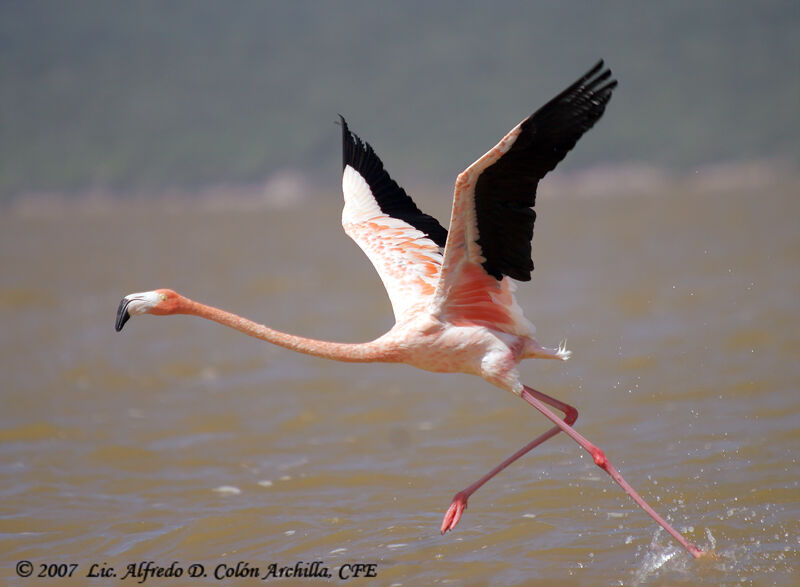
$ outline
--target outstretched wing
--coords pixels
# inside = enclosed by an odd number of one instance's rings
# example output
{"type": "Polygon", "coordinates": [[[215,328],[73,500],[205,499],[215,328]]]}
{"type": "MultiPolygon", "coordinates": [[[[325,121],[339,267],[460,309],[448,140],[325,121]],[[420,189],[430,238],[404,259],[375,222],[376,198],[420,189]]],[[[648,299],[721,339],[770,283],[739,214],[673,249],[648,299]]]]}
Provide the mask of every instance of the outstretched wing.
{"type": "Polygon", "coordinates": [[[342,215],[342,224],[345,231],[366,254],[376,269],[390,298],[396,321],[400,322],[412,313],[413,307],[426,306],[438,283],[447,232],[436,219],[421,212],[408,195],[389,175],[371,146],[350,131],[344,119],[340,115],[343,141],[343,175],[342,184],[345,204],[342,215]]]}
{"type": "Polygon", "coordinates": [[[514,334],[532,333],[532,326],[523,316],[513,297],[513,284],[508,278],[529,281],[532,273],[531,242],[536,215],[533,209],[538,182],[562,160],[583,134],[591,128],[602,115],[617,83],[601,60],[595,67],[509,132],[498,144],[459,175],[456,184],[450,227],[440,280],[433,299],[433,312],[449,322],[485,323],[514,334]]]}

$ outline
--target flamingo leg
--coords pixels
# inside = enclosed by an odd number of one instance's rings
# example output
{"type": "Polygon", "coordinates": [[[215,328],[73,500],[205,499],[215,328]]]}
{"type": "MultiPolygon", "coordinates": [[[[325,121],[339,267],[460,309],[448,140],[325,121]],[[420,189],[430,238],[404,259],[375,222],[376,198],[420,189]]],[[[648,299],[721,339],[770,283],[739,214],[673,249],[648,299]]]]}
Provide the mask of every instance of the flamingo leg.
{"type": "Polygon", "coordinates": [[[543,402],[542,394],[524,385],[522,398],[538,410],[555,424],[559,428],[574,440],[592,456],[594,462],[614,479],[636,503],[670,534],[694,557],[698,558],[706,553],[689,542],[683,535],[678,532],[658,514],[652,508],[625,480],[611,464],[601,450],[572,428],[570,424],[560,419],[544,404],[549,402],[543,402]]]}
{"type": "MultiPolygon", "coordinates": [[[[556,425],[524,446],[471,485],[456,494],[444,517],[441,527],[442,534],[455,528],[467,506],[468,498],[493,477],[537,446],[541,444],[561,431],[561,427],[556,425]]],[[[575,408],[550,396],[530,388],[526,388],[528,392],[540,400],[563,412],[565,416],[563,422],[569,427],[577,420],[578,412],[575,408]]]]}

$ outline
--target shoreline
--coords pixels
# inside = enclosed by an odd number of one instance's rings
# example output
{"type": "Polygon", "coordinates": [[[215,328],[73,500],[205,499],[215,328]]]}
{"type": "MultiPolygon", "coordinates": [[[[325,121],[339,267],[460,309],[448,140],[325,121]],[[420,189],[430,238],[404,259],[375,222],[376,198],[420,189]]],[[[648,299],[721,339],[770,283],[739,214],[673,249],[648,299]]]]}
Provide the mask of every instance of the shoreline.
{"type": "MultiPolygon", "coordinates": [[[[12,217],[49,216],[73,213],[82,214],[111,214],[157,203],[161,204],[165,213],[192,210],[211,212],[276,210],[305,206],[331,197],[332,193],[341,196],[338,180],[326,185],[294,172],[280,172],[265,181],[245,184],[220,183],[194,188],[157,188],[152,190],[118,191],[96,188],[77,191],[33,191],[12,196],[0,204],[0,211],[12,217]]],[[[800,175],[786,164],[767,161],[750,161],[735,163],[722,163],[700,167],[690,172],[676,172],[641,164],[601,165],[567,173],[553,172],[541,182],[537,194],[538,199],[565,198],[574,199],[599,198],[644,197],[675,191],[699,193],[757,192],[767,189],[800,189],[800,175]]],[[[419,182],[405,185],[406,189],[423,207],[432,194],[446,194],[449,199],[452,192],[452,184],[419,182]]]]}

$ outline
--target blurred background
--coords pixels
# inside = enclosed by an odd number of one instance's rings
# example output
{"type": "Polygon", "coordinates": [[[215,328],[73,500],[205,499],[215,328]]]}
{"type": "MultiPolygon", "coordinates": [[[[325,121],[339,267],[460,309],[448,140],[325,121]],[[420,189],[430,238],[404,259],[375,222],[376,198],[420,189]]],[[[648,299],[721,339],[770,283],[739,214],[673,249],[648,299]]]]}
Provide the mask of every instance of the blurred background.
{"type": "Polygon", "coordinates": [[[121,569],[140,561],[260,566],[320,560],[333,569],[345,563],[378,562],[378,584],[730,585],[796,585],[800,580],[800,450],[800,179],[800,10],[797,2],[394,2],[47,2],[0,2],[0,580],[14,585],[16,561],[79,563],[71,583],[80,584],[95,561],[121,569]],[[338,364],[291,353],[189,317],[135,319],[118,335],[112,325],[118,301],[127,293],[166,286],[288,332],[341,341],[369,341],[393,325],[388,298],[367,259],[340,229],[340,112],[423,209],[447,224],[454,177],[517,124],[602,58],[620,82],[603,118],[540,186],[533,251],[536,272],[516,293],[542,345],[566,344],[575,354],[568,363],[526,362],[522,380],[579,408],[578,429],[603,449],[632,485],[677,528],[718,558],[694,563],[567,438],[555,437],[476,493],[456,532],[441,538],[438,527],[452,496],[547,427],[540,415],[475,377],[435,375],[400,366],[338,364]]]}
{"type": "Polygon", "coordinates": [[[130,3],[78,0],[66,4],[36,1],[3,3],[0,32],[0,196],[4,201],[27,192],[101,190],[119,193],[198,187],[222,183],[261,183],[284,173],[297,174],[328,184],[338,165],[336,115],[341,112],[375,146],[397,175],[417,181],[449,181],[469,162],[483,154],[490,143],[603,57],[622,83],[610,107],[615,122],[588,136],[563,165],[564,171],[592,164],[635,164],[682,171],[717,163],[764,161],[794,165],[799,155],[800,60],[797,4],[791,1],[737,2],[674,2],[645,5],[639,2],[505,2],[466,6],[458,2],[238,2],[233,6],[215,1],[130,3]]]}

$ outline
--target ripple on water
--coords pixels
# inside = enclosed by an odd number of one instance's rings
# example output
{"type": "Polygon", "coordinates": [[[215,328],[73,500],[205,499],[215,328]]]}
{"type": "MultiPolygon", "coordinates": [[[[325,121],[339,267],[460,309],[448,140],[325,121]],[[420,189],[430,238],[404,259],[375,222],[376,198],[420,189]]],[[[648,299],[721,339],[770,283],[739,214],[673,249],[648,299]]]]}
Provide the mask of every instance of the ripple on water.
{"type": "Polygon", "coordinates": [[[339,202],[315,201],[313,207],[279,211],[165,213],[157,204],[126,215],[84,217],[76,213],[54,220],[0,216],[0,250],[13,252],[0,277],[0,373],[4,374],[0,418],[0,542],[6,560],[105,560],[116,567],[131,559],[217,563],[223,560],[377,562],[380,584],[485,584],[800,585],[798,483],[800,315],[797,288],[799,199],[792,193],[702,195],[677,192],[662,197],[548,202],[548,222],[537,227],[536,254],[559,262],[537,264],[535,285],[517,289],[518,300],[546,344],[567,337],[576,353],[570,363],[525,364],[521,369],[525,382],[575,405],[581,414],[576,427],[605,450],[631,484],[702,547],[713,547],[717,557],[693,562],[566,438],[559,434],[474,494],[458,529],[442,538],[438,526],[454,494],[548,427],[533,410],[473,377],[435,375],[397,366],[336,364],[287,352],[188,317],[133,320],[120,335],[112,327],[117,302],[127,292],[167,284],[290,332],[340,340],[370,340],[391,322],[391,311],[380,284],[338,224],[339,202]],[[308,222],[314,220],[314,238],[299,238],[308,222]]]}

